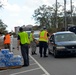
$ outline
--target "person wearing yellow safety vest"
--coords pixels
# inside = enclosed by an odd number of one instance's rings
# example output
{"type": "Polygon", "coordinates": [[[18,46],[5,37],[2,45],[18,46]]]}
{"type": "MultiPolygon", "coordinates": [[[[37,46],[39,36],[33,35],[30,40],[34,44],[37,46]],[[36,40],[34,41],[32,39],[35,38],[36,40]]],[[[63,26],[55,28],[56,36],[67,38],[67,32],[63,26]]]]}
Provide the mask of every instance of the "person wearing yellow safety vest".
{"type": "Polygon", "coordinates": [[[36,51],[36,41],[33,34],[34,34],[34,31],[31,31],[30,36],[30,40],[31,52],[32,55],[36,55],[37,54],[36,51]]]}
{"type": "Polygon", "coordinates": [[[44,53],[44,57],[48,57],[46,54],[48,46],[47,42],[48,44],[48,39],[49,35],[46,29],[46,28],[45,26],[41,32],[40,31],[39,40],[39,49],[40,57],[42,57],[43,51],[44,53]],[[43,50],[44,48],[44,51],[43,50]]]}
{"type": "Polygon", "coordinates": [[[30,42],[29,41],[28,34],[25,30],[24,32],[22,27],[21,26],[19,30],[20,32],[18,34],[18,39],[17,37],[18,41],[18,51],[19,49],[19,44],[21,47],[20,46],[21,50],[22,56],[23,57],[24,63],[23,67],[28,66],[29,66],[29,46],[30,42]]]}

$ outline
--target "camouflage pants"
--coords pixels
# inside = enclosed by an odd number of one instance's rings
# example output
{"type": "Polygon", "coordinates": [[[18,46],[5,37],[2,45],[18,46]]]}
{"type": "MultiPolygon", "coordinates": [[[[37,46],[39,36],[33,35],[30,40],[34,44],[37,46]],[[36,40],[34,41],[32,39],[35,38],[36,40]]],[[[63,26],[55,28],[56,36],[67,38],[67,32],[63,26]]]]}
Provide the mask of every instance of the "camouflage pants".
{"type": "Polygon", "coordinates": [[[36,44],[33,40],[30,44],[31,50],[32,53],[36,52],[36,44]]]}

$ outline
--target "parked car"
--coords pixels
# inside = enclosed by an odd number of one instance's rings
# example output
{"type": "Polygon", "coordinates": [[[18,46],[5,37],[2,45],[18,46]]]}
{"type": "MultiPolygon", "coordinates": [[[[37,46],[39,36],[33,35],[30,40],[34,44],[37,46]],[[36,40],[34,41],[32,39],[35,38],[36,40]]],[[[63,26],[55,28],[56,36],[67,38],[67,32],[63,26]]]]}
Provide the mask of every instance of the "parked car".
{"type": "Polygon", "coordinates": [[[49,54],[51,54],[51,53],[55,56],[53,57],[58,57],[59,55],[66,54],[76,54],[76,34],[72,32],[68,31],[61,31],[63,32],[59,32],[53,33],[50,37],[48,46],[49,54]]]}
{"type": "Polygon", "coordinates": [[[39,35],[40,31],[34,31],[34,37],[37,41],[37,46],[39,46],[39,35]]]}
{"type": "Polygon", "coordinates": [[[75,33],[76,35],[76,26],[71,26],[73,27],[69,27],[68,30],[75,33]]]}
{"type": "Polygon", "coordinates": [[[28,34],[28,35],[30,39],[30,35],[31,31],[26,31],[28,34]]]}

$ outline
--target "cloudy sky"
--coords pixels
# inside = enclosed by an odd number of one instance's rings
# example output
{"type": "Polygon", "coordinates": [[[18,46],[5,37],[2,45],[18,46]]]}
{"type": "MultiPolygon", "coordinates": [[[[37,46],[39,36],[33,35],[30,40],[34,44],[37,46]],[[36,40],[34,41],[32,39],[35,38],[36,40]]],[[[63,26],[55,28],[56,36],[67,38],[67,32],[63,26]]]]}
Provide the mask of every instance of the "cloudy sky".
{"type": "MultiPolygon", "coordinates": [[[[14,27],[17,26],[27,25],[30,24],[35,25],[35,22],[33,18],[32,20],[32,15],[34,14],[34,10],[38,8],[40,6],[44,4],[48,5],[52,6],[51,5],[55,3],[55,0],[1,0],[0,1],[2,1],[2,2],[4,5],[4,7],[0,9],[0,20],[1,18],[3,22],[8,25],[7,30],[9,31],[14,30],[14,27]]],[[[58,0],[58,2],[60,2],[63,6],[64,1],[63,3],[64,0],[58,0]]],[[[67,0],[67,7],[70,8],[68,7],[70,3],[70,0],[67,0]]],[[[76,0],[73,0],[73,5],[76,5],[76,0]]]]}

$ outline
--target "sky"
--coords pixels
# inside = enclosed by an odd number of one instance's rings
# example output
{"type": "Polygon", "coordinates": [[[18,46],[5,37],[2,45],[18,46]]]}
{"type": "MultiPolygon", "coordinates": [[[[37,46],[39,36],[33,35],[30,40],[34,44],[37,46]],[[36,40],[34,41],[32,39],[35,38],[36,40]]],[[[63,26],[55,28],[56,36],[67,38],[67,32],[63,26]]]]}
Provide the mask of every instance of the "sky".
{"type": "MultiPolygon", "coordinates": [[[[3,22],[8,26],[7,29],[9,31],[15,30],[14,29],[14,27],[25,25],[25,26],[30,24],[31,25],[36,25],[35,22],[35,21],[32,17],[33,13],[34,15],[34,10],[37,10],[35,9],[40,8],[38,7],[43,5],[43,4],[51,6],[51,5],[55,3],[56,0],[1,0],[0,1],[2,1],[3,5],[4,4],[3,8],[0,9],[0,20],[1,18],[3,22]]],[[[67,9],[69,9],[70,0],[66,0],[67,2],[67,9]]],[[[58,0],[58,2],[60,2],[63,6],[64,2],[63,1],[65,0],[58,0]]],[[[73,1],[73,5],[76,5],[76,0],[71,0],[73,1]]]]}

